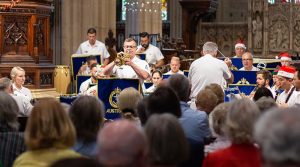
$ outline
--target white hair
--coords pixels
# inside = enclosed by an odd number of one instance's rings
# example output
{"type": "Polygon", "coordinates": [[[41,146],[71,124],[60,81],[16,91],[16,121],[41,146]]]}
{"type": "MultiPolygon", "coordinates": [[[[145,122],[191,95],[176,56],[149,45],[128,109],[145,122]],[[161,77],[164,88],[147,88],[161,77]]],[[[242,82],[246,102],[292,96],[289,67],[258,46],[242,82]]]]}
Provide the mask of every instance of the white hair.
{"type": "Polygon", "coordinates": [[[211,54],[217,52],[218,51],[218,47],[216,43],[212,42],[206,42],[203,46],[203,52],[204,54],[211,53],[211,54]]]}

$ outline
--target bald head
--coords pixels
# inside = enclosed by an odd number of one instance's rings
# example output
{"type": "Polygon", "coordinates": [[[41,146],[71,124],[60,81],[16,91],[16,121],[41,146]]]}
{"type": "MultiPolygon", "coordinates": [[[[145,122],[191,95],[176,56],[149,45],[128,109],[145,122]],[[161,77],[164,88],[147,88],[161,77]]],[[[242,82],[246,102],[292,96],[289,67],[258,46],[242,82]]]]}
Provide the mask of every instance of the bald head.
{"type": "Polygon", "coordinates": [[[144,161],[146,153],[146,141],[145,137],[143,133],[137,126],[134,122],[129,121],[125,120],[120,120],[108,124],[102,129],[98,137],[98,143],[99,147],[98,154],[98,159],[100,163],[106,166],[117,166],[122,165],[123,167],[130,166],[134,167],[137,166],[143,166],[144,161]]]}

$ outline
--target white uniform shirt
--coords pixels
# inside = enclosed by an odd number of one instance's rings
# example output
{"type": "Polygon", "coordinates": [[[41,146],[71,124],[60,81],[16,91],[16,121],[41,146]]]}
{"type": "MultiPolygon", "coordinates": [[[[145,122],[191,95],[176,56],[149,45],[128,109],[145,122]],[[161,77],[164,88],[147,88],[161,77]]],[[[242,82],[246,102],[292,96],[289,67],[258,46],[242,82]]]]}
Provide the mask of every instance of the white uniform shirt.
{"type": "Polygon", "coordinates": [[[96,90],[97,86],[91,86],[92,83],[93,85],[91,78],[89,78],[80,85],[79,94],[88,95],[93,95],[93,91],[96,90]]]}
{"type": "Polygon", "coordinates": [[[293,85],[287,93],[284,91],[280,94],[279,94],[277,98],[276,103],[281,104],[285,103],[286,99],[287,99],[288,95],[293,88],[293,85]]]}
{"type": "Polygon", "coordinates": [[[288,106],[290,107],[296,104],[300,104],[300,91],[298,91],[294,90],[288,102],[288,106]]]}
{"type": "Polygon", "coordinates": [[[205,88],[204,87],[213,83],[219,84],[222,88],[223,81],[223,77],[224,79],[228,79],[231,77],[231,73],[228,67],[225,62],[214,57],[211,55],[207,54],[202,57],[194,61],[190,66],[188,78],[191,84],[192,85],[190,99],[195,99],[199,91],[200,91],[205,88]]]}
{"type": "MultiPolygon", "coordinates": [[[[146,54],[146,59],[147,63],[152,64],[156,64],[157,62],[158,61],[162,59],[164,59],[164,57],[161,52],[160,49],[155,46],[154,46],[150,44],[149,43],[149,47],[142,53],[146,54]]],[[[143,46],[139,45],[138,48],[139,49],[143,46]]]]}
{"type": "MultiPolygon", "coordinates": [[[[144,80],[140,78],[139,77],[136,73],[131,66],[127,65],[123,65],[121,66],[114,66],[113,71],[116,75],[116,77],[121,78],[125,78],[140,79],[140,81],[142,81],[144,80]]],[[[150,70],[149,66],[147,62],[138,58],[135,56],[131,61],[135,64],[140,68],[143,70],[145,70],[150,76],[150,70]]],[[[142,83],[144,82],[140,82],[142,83]]]]}
{"type": "MultiPolygon", "coordinates": [[[[256,67],[252,66],[252,69],[249,71],[259,71],[260,69],[256,67]]],[[[242,71],[245,71],[245,68],[243,67],[238,70],[242,71]]]]}
{"type": "Polygon", "coordinates": [[[32,99],[32,95],[30,90],[29,89],[22,86],[21,85],[21,89],[18,89],[13,82],[13,94],[19,96],[26,98],[27,98],[28,102],[29,101],[32,99]]]}
{"type": "Polygon", "coordinates": [[[184,75],[184,72],[180,70],[176,73],[173,73],[171,70],[166,73],[165,74],[167,75],[180,74],[184,75]]]}
{"type": "Polygon", "coordinates": [[[77,54],[100,54],[102,58],[102,63],[105,61],[103,60],[110,57],[110,56],[106,48],[105,44],[97,40],[96,41],[95,43],[92,47],[89,42],[90,41],[86,41],[82,43],[81,43],[76,53],[77,54]]]}

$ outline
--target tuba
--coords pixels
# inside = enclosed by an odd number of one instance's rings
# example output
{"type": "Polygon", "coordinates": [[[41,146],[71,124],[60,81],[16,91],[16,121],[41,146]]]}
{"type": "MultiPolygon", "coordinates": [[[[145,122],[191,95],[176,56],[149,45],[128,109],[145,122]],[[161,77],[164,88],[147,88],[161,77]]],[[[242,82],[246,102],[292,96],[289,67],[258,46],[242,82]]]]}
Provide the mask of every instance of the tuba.
{"type": "Polygon", "coordinates": [[[118,52],[120,53],[117,53],[117,55],[114,61],[117,66],[120,66],[125,65],[125,60],[126,58],[130,58],[130,55],[126,53],[122,52],[118,52]]]}

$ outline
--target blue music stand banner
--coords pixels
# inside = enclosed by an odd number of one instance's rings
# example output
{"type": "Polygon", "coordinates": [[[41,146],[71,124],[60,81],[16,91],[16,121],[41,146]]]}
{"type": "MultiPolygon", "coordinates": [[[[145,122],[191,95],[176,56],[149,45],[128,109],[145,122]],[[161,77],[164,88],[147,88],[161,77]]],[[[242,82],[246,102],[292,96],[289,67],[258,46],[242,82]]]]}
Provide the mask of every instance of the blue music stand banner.
{"type": "Polygon", "coordinates": [[[144,82],[144,85],[146,89],[147,89],[153,85],[153,82],[144,82]]]}
{"type": "Polygon", "coordinates": [[[60,95],[59,99],[61,103],[66,103],[67,104],[72,105],[73,101],[75,101],[76,100],[78,96],[73,94],[68,94],[70,95],[60,95]]]}
{"type": "Polygon", "coordinates": [[[168,79],[171,75],[172,74],[163,74],[163,79],[168,79]]]}
{"type": "Polygon", "coordinates": [[[237,68],[235,69],[237,70],[243,67],[242,60],[242,58],[232,58],[231,61],[232,61],[232,65],[237,68]]]}
{"type": "Polygon", "coordinates": [[[239,97],[243,96],[247,96],[251,94],[251,93],[256,87],[257,86],[253,84],[249,85],[243,85],[233,84],[229,84],[228,88],[226,89],[225,90],[225,97],[224,101],[227,102],[231,101],[238,98],[237,97],[236,95],[239,95],[239,97]]]}
{"type": "Polygon", "coordinates": [[[247,85],[252,84],[256,84],[256,71],[231,71],[234,76],[234,80],[233,84],[247,85]]]}
{"type": "Polygon", "coordinates": [[[71,58],[72,73],[73,79],[74,80],[76,80],[76,75],[77,75],[79,71],[81,66],[86,63],[87,56],[88,57],[92,55],[95,56],[99,64],[101,65],[102,63],[101,55],[99,54],[95,55],[91,54],[73,54],[71,58]]]}
{"type": "Polygon", "coordinates": [[[189,71],[187,70],[185,70],[183,71],[185,76],[188,77],[189,73],[189,71]]]}
{"type": "Polygon", "coordinates": [[[76,92],[78,95],[80,87],[82,83],[91,77],[92,76],[84,75],[77,75],[76,80],[76,92]]]}
{"type": "Polygon", "coordinates": [[[142,60],[146,60],[146,54],[142,53],[138,54],[135,54],[142,60]]]}
{"type": "Polygon", "coordinates": [[[105,118],[108,119],[116,119],[121,117],[121,115],[117,105],[117,97],[122,90],[129,87],[132,87],[136,89],[141,92],[140,84],[138,79],[124,79],[114,78],[110,78],[108,79],[98,79],[98,97],[104,102],[105,106],[105,118]]]}

